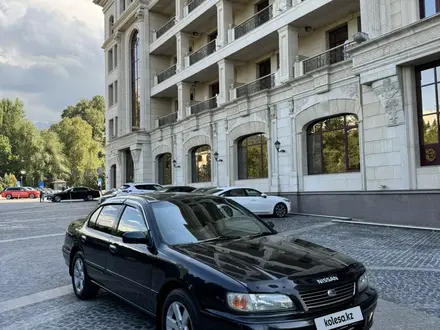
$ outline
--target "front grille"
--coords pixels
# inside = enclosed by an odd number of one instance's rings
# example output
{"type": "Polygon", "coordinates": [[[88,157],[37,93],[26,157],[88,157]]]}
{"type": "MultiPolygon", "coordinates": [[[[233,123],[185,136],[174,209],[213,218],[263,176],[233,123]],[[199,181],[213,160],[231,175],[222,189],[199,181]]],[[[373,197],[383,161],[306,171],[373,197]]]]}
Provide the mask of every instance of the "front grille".
{"type": "Polygon", "coordinates": [[[309,310],[311,309],[315,309],[339,303],[348,300],[354,296],[355,290],[355,283],[349,283],[347,284],[343,284],[338,286],[328,287],[324,289],[312,290],[299,290],[300,295],[309,310]],[[333,296],[328,295],[329,290],[335,291],[333,296]]]}

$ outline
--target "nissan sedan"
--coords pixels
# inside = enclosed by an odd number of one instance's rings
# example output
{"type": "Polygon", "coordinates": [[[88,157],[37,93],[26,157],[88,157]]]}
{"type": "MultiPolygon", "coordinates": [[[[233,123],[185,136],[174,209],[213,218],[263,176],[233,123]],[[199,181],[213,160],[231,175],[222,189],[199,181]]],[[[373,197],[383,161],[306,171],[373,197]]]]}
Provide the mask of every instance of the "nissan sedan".
{"type": "Polygon", "coordinates": [[[157,329],[209,330],[248,329],[260,330],[283,329],[323,330],[334,329],[358,330],[371,328],[378,295],[375,289],[370,286],[366,269],[361,263],[337,252],[274,230],[272,223],[261,219],[232,200],[211,195],[179,193],[156,193],[139,196],[133,195],[117,196],[101,204],[84,219],[78,220],[69,225],[62,250],[72,280],[73,290],[78,298],[87,299],[95,296],[101,288],[123,299],[156,318],[157,329]]]}

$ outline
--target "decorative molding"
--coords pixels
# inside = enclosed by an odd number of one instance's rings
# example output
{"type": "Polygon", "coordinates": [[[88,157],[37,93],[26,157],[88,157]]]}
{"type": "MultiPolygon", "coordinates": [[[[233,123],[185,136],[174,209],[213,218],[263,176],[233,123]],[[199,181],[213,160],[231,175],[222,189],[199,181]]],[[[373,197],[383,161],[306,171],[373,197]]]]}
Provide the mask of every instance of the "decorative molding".
{"type": "Polygon", "coordinates": [[[292,99],[291,99],[288,101],[289,105],[289,115],[293,115],[295,111],[295,101],[292,99]]]}
{"type": "Polygon", "coordinates": [[[358,84],[356,83],[351,83],[353,84],[348,84],[341,87],[341,92],[345,95],[351,98],[359,98],[358,84]]]}
{"type": "Polygon", "coordinates": [[[141,149],[130,149],[131,154],[133,159],[135,169],[137,169],[139,168],[139,164],[141,149]]]}
{"type": "Polygon", "coordinates": [[[224,128],[225,132],[228,132],[228,121],[226,118],[224,121],[224,128]]]}
{"type": "Polygon", "coordinates": [[[213,122],[209,125],[211,125],[212,136],[215,137],[217,136],[217,126],[216,122],[213,122]]]}
{"type": "Polygon", "coordinates": [[[394,126],[403,124],[403,112],[402,93],[401,93],[399,81],[397,76],[381,80],[373,83],[373,88],[381,103],[387,115],[387,126],[394,126]]]}
{"type": "Polygon", "coordinates": [[[121,158],[121,154],[118,150],[116,153],[116,157],[117,165],[120,166],[121,166],[121,162],[122,162],[121,158]]]}
{"type": "Polygon", "coordinates": [[[271,120],[275,120],[277,117],[277,108],[276,104],[273,104],[268,106],[269,116],[271,120]]]}
{"type": "Polygon", "coordinates": [[[139,22],[143,22],[144,20],[145,14],[145,10],[144,6],[140,6],[135,15],[137,21],[139,22]]]}
{"type": "Polygon", "coordinates": [[[122,36],[124,35],[120,32],[117,32],[114,34],[114,38],[113,36],[115,43],[116,41],[119,45],[122,41],[122,36]]]}

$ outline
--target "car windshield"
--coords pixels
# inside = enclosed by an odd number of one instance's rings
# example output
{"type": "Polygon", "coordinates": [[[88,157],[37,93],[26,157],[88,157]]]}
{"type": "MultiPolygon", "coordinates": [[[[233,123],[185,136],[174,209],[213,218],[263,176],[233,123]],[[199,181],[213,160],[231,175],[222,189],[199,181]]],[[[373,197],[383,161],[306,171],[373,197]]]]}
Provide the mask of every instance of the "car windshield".
{"type": "Polygon", "coordinates": [[[233,201],[222,198],[210,197],[200,197],[196,198],[188,197],[187,198],[173,199],[152,203],[153,211],[161,234],[166,243],[170,245],[188,244],[211,240],[240,238],[246,236],[265,235],[275,233],[264,222],[250,212],[233,201]]]}
{"type": "Polygon", "coordinates": [[[215,188],[207,190],[203,193],[210,194],[214,194],[223,190],[223,189],[218,188],[215,188]]]}

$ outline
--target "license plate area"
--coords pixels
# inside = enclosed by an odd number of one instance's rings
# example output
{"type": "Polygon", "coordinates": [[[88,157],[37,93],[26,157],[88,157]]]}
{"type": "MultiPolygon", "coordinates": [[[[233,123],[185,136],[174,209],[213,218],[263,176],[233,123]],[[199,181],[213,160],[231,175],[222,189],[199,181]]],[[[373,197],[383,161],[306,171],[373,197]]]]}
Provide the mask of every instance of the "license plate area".
{"type": "Polygon", "coordinates": [[[345,329],[346,328],[350,329],[349,325],[360,322],[364,320],[360,307],[354,307],[349,309],[334,313],[321,317],[317,318],[314,320],[317,330],[345,329]]]}

